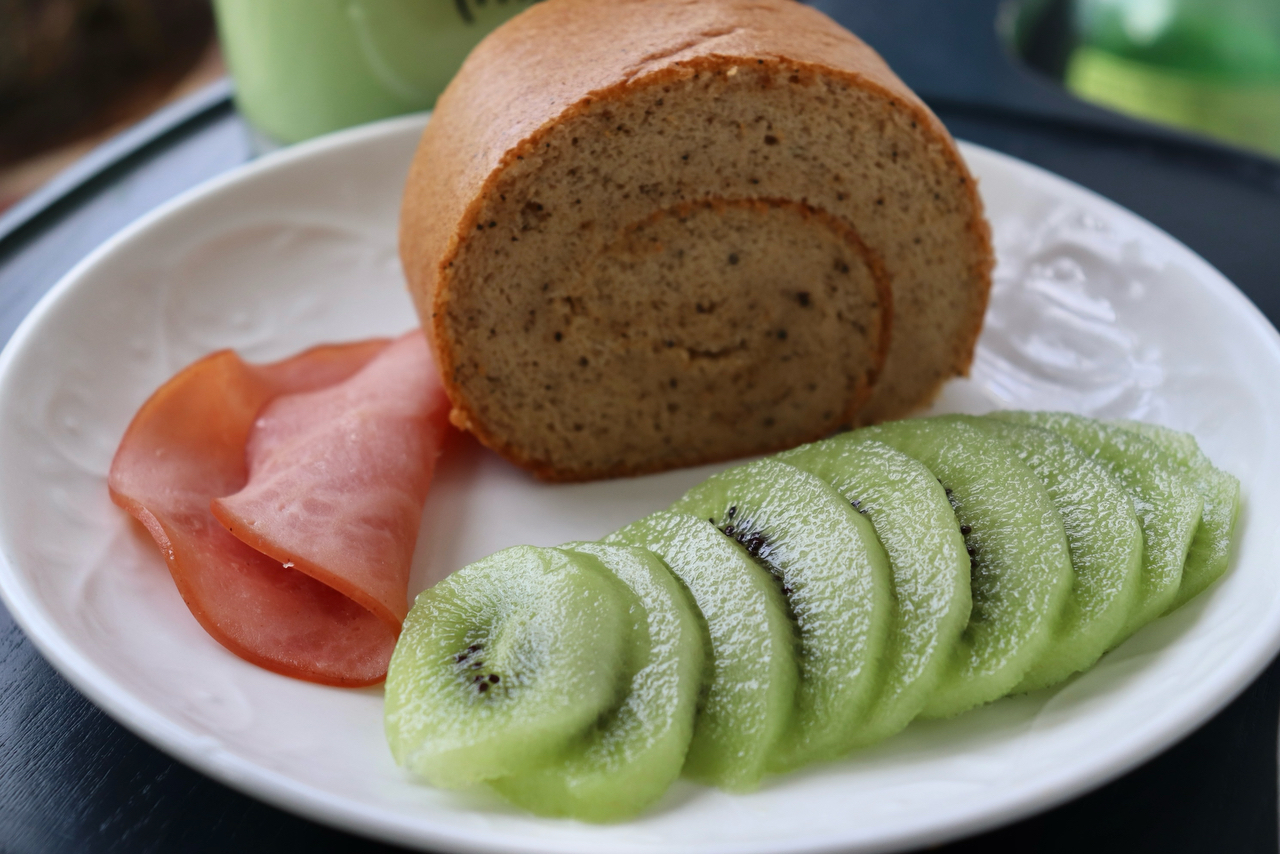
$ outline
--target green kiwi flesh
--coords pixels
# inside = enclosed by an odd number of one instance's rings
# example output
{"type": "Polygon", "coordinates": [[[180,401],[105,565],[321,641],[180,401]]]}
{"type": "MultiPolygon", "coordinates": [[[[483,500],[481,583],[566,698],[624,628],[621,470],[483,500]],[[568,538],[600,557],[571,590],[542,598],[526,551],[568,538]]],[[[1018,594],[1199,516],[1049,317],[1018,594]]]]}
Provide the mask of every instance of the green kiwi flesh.
{"type": "Polygon", "coordinates": [[[687,588],[704,619],[708,673],[683,772],[685,776],[734,792],[750,791],[759,785],[776,746],[790,722],[797,682],[796,639],[785,599],[774,577],[708,521],[682,512],[663,510],[605,537],[605,543],[637,545],[658,555],[687,588]]]}
{"type": "Polygon", "coordinates": [[[550,762],[620,699],[619,673],[624,672],[632,641],[629,594],[593,560],[586,560],[556,549],[515,546],[463,568],[420,595],[408,615],[389,665],[385,691],[385,731],[395,761],[436,786],[455,787],[531,771],[550,762]]]}
{"type": "Polygon", "coordinates": [[[1121,631],[1113,643],[1117,645],[1145,625],[1169,610],[1176,600],[1189,547],[1202,513],[1203,501],[1175,461],[1153,441],[1131,430],[1069,413],[1000,411],[989,417],[1047,429],[1064,436],[1110,470],[1130,492],[1143,532],[1144,558],[1138,597],[1121,631]]]}
{"type": "Polygon", "coordinates": [[[958,522],[941,483],[922,463],[877,441],[850,439],[850,433],[781,453],[776,459],[815,475],[831,485],[870,521],[888,557],[892,577],[891,616],[880,682],[875,699],[856,731],[855,744],[868,745],[899,731],[920,713],[948,662],[970,615],[970,561],[958,522]]]}
{"type": "Polygon", "coordinates": [[[988,430],[1008,443],[1042,481],[1063,519],[1073,568],[1073,585],[1050,646],[1028,671],[1014,691],[1026,692],[1049,686],[1093,665],[1114,643],[1131,611],[1139,590],[1143,550],[1142,530],[1129,494],[1114,476],[1066,439],[1050,431],[999,420],[973,418],[965,421],[988,430]]]}
{"type": "Polygon", "coordinates": [[[652,807],[680,774],[734,793],[756,789],[765,775],[841,755],[894,734],[916,717],[948,717],[1011,693],[1046,688],[1085,668],[1149,621],[1187,601],[1225,573],[1240,503],[1239,481],[1214,468],[1190,435],[1136,422],[1105,423],[1062,413],[997,412],[984,417],[944,416],[870,426],[729,470],[692,489],[674,505],[592,543],[510,548],[464,568],[417,597],[387,670],[385,732],[395,761],[437,787],[487,785],[534,814],[597,822],[626,820],[652,807]]]}
{"type": "Polygon", "coordinates": [[[986,432],[957,420],[946,417],[897,422],[862,429],[849,436],[877,440],[919,460],[940,480],[953,505],[973,561],[971,573],[972,610],[955,655],[922,713],[926,717],[948,717],[1003,696],[1015,687],[1050,643],[1072,583],[1072,570],[1063,522],[1045,487],[1008,444],[986,432]]]}
{"type": "Polygon", "coordinates": [[[570,744],[562,756],[536,770],[492,781],[491,786],[512,802],[536,814],[599,822],[617,821],[636,816],[657,801],[680,774],[691,737],[704,662],[702,635],[698,614],[683,587],[658,557],[645,549],[589,543],[571,543],[561,547],[574,555],[596,560],[628,587],[635,600],[629,615],[633,640],[628,651],[623,701],[570,744]]]}
{"type": "Polygon", "coordinates": [[[1232,534],[1239,513],[1240,483],[1235,477],[1214,467],[1201,450],[1193,436],[1161,426],[1133,421],[1116,421],[1117,425],[1140,434],[1151,440],[1181,467],[1185,475],[1195,486],[1203,502],[1202,516],[1188,550],[1178,591],[1169,610],[1176,609],[1205,589],[1224,573],[1227,568],[1232,534]]]}
{"type": "Polygon", "coordinates": [[[800,677],[791,721],[768,766],[774,772],[847,753],[874,692],[889,619],[889,573],[886,555],[869,521],[829,485],[813,475],[776,460],[767,459],[729,470],[702,482],[674,504],[672,509],[707,519],[732,543],[775,576],[798,628],[797,660],[800,677]]]}

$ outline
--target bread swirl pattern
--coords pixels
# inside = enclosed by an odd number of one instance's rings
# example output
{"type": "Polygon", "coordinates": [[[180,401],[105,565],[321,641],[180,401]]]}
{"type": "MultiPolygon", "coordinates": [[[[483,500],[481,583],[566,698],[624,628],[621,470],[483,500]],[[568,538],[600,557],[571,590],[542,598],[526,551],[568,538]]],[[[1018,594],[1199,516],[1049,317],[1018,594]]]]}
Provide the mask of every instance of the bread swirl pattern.
{"type": "Polygon", "coordinates": [[[942,125],[869,48],[818,12],[787,0],[686,2],[672,0],[547,0],[498,30],[476,49],[438,104],[410,171],[402,215],[401,250],[410,287],[444,373],[456,424],[545,479],[581,479],[643,472],[773,450],[819,437],[843,425],[900,415],[930,399],[945,379],[967,370],[986,302],[993,256],[974,183],[942,125]]]}

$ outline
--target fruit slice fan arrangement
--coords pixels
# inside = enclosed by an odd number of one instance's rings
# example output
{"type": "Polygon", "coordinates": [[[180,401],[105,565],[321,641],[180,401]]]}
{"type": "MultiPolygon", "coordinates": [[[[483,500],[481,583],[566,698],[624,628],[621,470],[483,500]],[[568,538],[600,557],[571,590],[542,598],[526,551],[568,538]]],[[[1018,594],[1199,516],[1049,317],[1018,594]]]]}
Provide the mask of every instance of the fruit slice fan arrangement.
{"type": "Polygon", "coordinates": [[[1212,467],[1189,435],[1134,422],[1102,422],[1060,413],[999,412],[986,417],[954,416],[896,422],[850,432],[724,472],[699,485],[672,506],[593,543],[511,548],[463,569],[417,598],[395,651],[387,680],[386,731],[395,760],[435,785],[454,787],[486,782],[512,802],[536,813],[597,821],[624,820],[653,804],[679,774],[735,793],[755,788],[764,776],[842,754],[894,734],[917,717],[947,717],[1012,693],[1047,687],[1087,667],[1146,623],[1186,602],[1224,572],[1240,496],[1237,479],[1212,467]]]}

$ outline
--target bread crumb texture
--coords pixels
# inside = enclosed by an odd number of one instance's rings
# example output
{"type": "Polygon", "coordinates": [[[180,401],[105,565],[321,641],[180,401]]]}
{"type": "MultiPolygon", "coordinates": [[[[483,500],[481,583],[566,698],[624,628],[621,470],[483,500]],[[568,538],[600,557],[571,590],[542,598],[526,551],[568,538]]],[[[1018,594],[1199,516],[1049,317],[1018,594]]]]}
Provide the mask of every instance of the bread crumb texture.
{"type": "Polygon", "coordinates": [[[929,401],[945,379],[967,370],[986,305],[992,260],[989,236],[973,181],[945,130],[867,46],[812,9],[788,0],[614,0],[546,0],[500,28],[477,48],[442,98],[423,138],[406,186],[400,243],[410,288],[435,348],[458,422],[505,456],[548,479],[580,479],[640,473],[776,450],[826,435],[841,426],[898,416],[929,401]]]}

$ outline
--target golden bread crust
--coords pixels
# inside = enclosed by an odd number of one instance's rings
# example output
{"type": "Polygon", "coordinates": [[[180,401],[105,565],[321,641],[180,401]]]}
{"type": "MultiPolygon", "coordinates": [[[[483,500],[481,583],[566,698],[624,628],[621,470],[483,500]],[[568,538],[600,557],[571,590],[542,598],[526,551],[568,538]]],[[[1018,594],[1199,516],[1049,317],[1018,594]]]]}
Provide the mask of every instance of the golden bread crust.
{"type": "MultiPolygon", "coordinates": [[[[896,353],[889,335],[881,336],[880,357],[889,350],[880,385],[859,413],[847,413],[850,422],[864,423],[898,416],[929,401],[948,377],[967,372],[982,322],[994,258],[977,188],[947,130],[871,48],[817,11],[791,0],[545,0],[500,27],[477,47],[441,98],[424,133],[408,177],[401,215],[400,248],[407,280],[454,405],[452,421],[516,463],[551,481],[639,473],[656,468],[639,462],[586,472],[529,457],[515,438],[492,431],[471,407],[457,379],[459,357],[446,323],[454,282],[449,273],[465,241],[485,224],[479,221],[487,200],[526,157],[533,157],[556,127],[604,104],[622,103],[640,93],[700,73],[733,74],[736,68],[754,66],[799,78],[836,79],[871,96],[925,137],[966,190],[970,211],[966,225],[973,246],[963,311],[948,363],[929,366],[929,380],[897,383],[897,375],[920,374],[911,352],[896,353]]],[[[881,281],[896,274],[882,265],[880,247],[872,245],[866,255],[881,281]]],[[[894,304],[886,293],[884,319],[914,307],[894,304]]]]}

